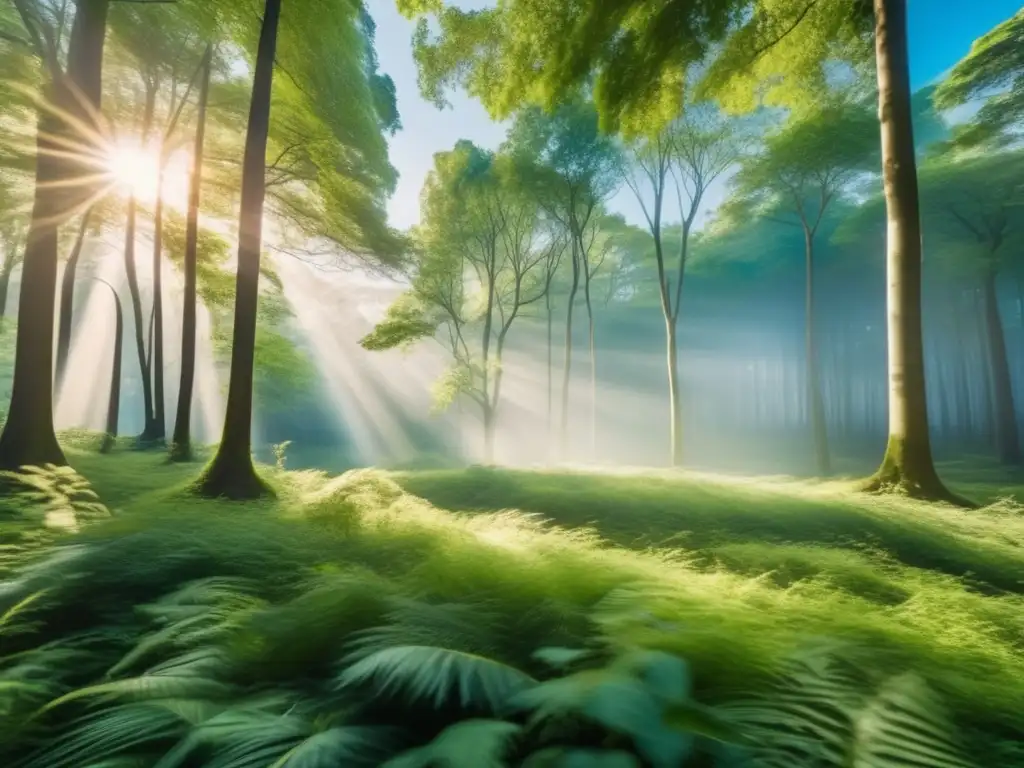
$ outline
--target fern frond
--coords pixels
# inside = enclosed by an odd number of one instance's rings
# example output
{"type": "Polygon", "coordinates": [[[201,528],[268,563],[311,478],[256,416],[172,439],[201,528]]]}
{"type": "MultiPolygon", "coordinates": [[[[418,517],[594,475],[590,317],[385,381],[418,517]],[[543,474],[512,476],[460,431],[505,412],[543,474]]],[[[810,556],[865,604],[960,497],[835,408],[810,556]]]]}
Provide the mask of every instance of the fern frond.
{"type": "Polygon", "coordinates": [[[505,768],[504,756],[511,740],[521,732],[521,728],[514,724],[498,720],[470,719],[449,726],[426,746],[404,752],[382,764],[381,768],[505,768]]]}
{"type": "Polygon", "coordinates": [[[335,768],[335,766],[377,765],[384,745],[382,737],[384,729],[378,729],[367,727],[336,727],[316,733],[294,747],[269,768],[335,768]]]}
{"type": "Polygon", "coordinates": [[[555,647],[539,648],[531,657],[556,670],[564,670],[582,661],[586,660],[592,656],[592,652],[584,649],[579,649],[555,647]]]}
{"type": "Polygon", "coordinates": [[[854,725],[854,744],[849,752],[851,768],[974,768],[963,756],[953,726],[946,718],[940,703],[925,683],[914,675],[904,674],[886,681],[856,717],[854,725]]]}
{"type": "Polygon", "coordinates": [[[635,756],[630,753],[622,751],[551,748],[533,754],[523,763],[522,768],[641,768],[641,763],[635,756]]]}
{"type": "Polygon", "coordinates": [[[390,599],[392,609],[385,615],[386,625],[355,632],[348,646],[350,650],[349,661],[358,660],[378,651],[397,646],[424,646],[453,648],[486,656],[494,653],[496,644],[492,635],[496,614],[489,613],[485,604],[433,604],[405,598],[390,599]]]}
{"type": "Polygon", "coordinates": [[[528,689],[536,683],[534,679],[518,669],[484,657],[444,648],[421,646],[402,646],[378,651],[358,661],[343,671],[336,679],[339,689],[371,683],[380,695],[403,694],[411,701],[430,699],[435,707],[441,707],[457,690],[461,706],[485,706],[492,711],[499,711],[511,697],[528,689]]]}
{"type": "Polygon", "coordinates": [[[120,705],[80,718],[71,732],[55,740],[23,762],[17,768],[79,768],[90,763],[117,756],[134,749],[164,742],[178,737],[184,729],[184,724],[172,711],[147,703],[120,705]]]}

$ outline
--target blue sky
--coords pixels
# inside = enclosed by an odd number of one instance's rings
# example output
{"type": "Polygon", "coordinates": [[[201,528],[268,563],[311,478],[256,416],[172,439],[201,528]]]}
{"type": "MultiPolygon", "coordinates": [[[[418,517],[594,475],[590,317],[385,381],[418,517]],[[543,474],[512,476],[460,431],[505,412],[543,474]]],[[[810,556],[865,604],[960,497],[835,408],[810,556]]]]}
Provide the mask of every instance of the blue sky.
{"type": "MultiPolygon", "coordinates": [[[[400,173],[398,188],[388,207],[392,225],[403,228],[418,222],[419,190],[433,163],[433,153],[450,149],[459,139],[469,139],[483,147],[496,148],[503,140],[505,127],[492,122],[479,104],[459,93],[450,94],[451,108],[441,111],[419,97],[417,75],[411,52],[411,38],[414,26],[395,12],[393,0],[371,0],[368,4],[377,23],[377,47],[382,69],[394,78],[404,129],[391,140],[391,160],[400,173]]],[[[962,0],[908,0],[910,20],[911,76],[915,88],[933,81],[952,66],[968,51],[973,40],[1012,15],[1021,7],[1018,0],[975,0],[967,4],[962,0]]],[[[639,225],[639,209],[626,190],[611,201],[610,207],[639,225]]],[[[488,6],[488,0],[463,0],[457,4],[466,9],[488,6]]],[[[713,207],[723,192],[720,187],[708,202],[713,207]]]]}

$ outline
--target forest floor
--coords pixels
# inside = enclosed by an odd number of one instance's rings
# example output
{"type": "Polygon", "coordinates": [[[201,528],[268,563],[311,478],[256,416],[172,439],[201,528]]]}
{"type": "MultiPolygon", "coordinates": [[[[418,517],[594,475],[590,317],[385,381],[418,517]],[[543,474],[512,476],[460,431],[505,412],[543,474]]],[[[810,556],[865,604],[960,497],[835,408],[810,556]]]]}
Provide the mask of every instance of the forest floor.
{"type": "MultiPolygon", "coordinates": [[[[1024,511],[1024,485],[996,470],[946,466],[956,489],[990,505],[976,511],[852,493],[847,483],[648,472],[520,471],[481,468],[393,473],[365,470],[333,478],[319,472],[264,469],[279,498],[249,506],[194,499],[187,490],[200,465],[168,463],[157,454],[118,452],[108,456],[72,447],[68,457],[110,511],[69,534],[30,535],[24,521],[0,518],[0,579],[48,554],[49,560],[0,590],[0,618],[15,598],[50,590],[30,612],[31,624],[4,648],[4,619],[0,619],[0,713],[25,710],[87,686],[160,677],[178,652],[216,645],[232,659],[231,675],[301,700],[313,715],[325,695],[297,682],[328,676],[370,630],[375,642],[442,647],[488,657],[542,677],[534,651],[543,646],[578,647],[591,642],[657,648],[688,659],[699,698],[716,701],[755,687],[792,652],[826,640],[879,677],[913,671],[943,698],[966,738],[985,747],[985,766],[1019,765],[1024,724],[1024,511]],[[101,630],[111,629],[109,642],[89,647],[89,663],[50,674],[44,688],[16,701],[2,693],[14,674],[3,653],[45,649],[48,643],[101,630]],[[203,632],[170,631],[196,582],[212,589],[233,640],[224,646],[225,624],[203,632]]],[[[87,765],[99,753],[155,749],[167,743],[167,731],[102,744],[81,736],[82,722],[70,716],[50,722],[46,744],[60,744],[25,766],[87,765]]],[[[184,718],[174,726],[183,739],[196,724],[184,718]]],[[[177,699],[206,694],[175,690],[177,699]]]]}

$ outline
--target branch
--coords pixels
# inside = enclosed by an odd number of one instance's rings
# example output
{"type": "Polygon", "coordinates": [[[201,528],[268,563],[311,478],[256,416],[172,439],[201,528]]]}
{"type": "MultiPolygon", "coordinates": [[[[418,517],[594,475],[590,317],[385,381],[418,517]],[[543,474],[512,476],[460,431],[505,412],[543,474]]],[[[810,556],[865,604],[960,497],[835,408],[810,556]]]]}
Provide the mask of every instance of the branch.
{"type": "Polygon", "coordinates": [[[748,66],[754,62],[770,49],[779,43],[791,34],[801,23],[813,7],[817,5],[818,0],[810,0],[807,6],[797,16],[791,24],[779,34],[776,38],[757,48],[751,56],[748,66]]]}

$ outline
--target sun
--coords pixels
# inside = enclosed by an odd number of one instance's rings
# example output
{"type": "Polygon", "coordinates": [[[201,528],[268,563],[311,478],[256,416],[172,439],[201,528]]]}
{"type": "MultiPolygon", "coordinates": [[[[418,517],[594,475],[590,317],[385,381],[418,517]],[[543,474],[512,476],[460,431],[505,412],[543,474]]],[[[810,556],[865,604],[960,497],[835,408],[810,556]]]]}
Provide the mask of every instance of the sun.
{"type": "Polygon", "coordinates": [[[126,140],[114,144],[108,149],[105,165],[113,190],[125,196],[133,195],[143,203],[153,204],[159,196],[166,205],[183,210],[187,204],[190,162],[189,153],[178,148],[165,158],[161,175],[159,148],[134,141],[126,140]]]}

